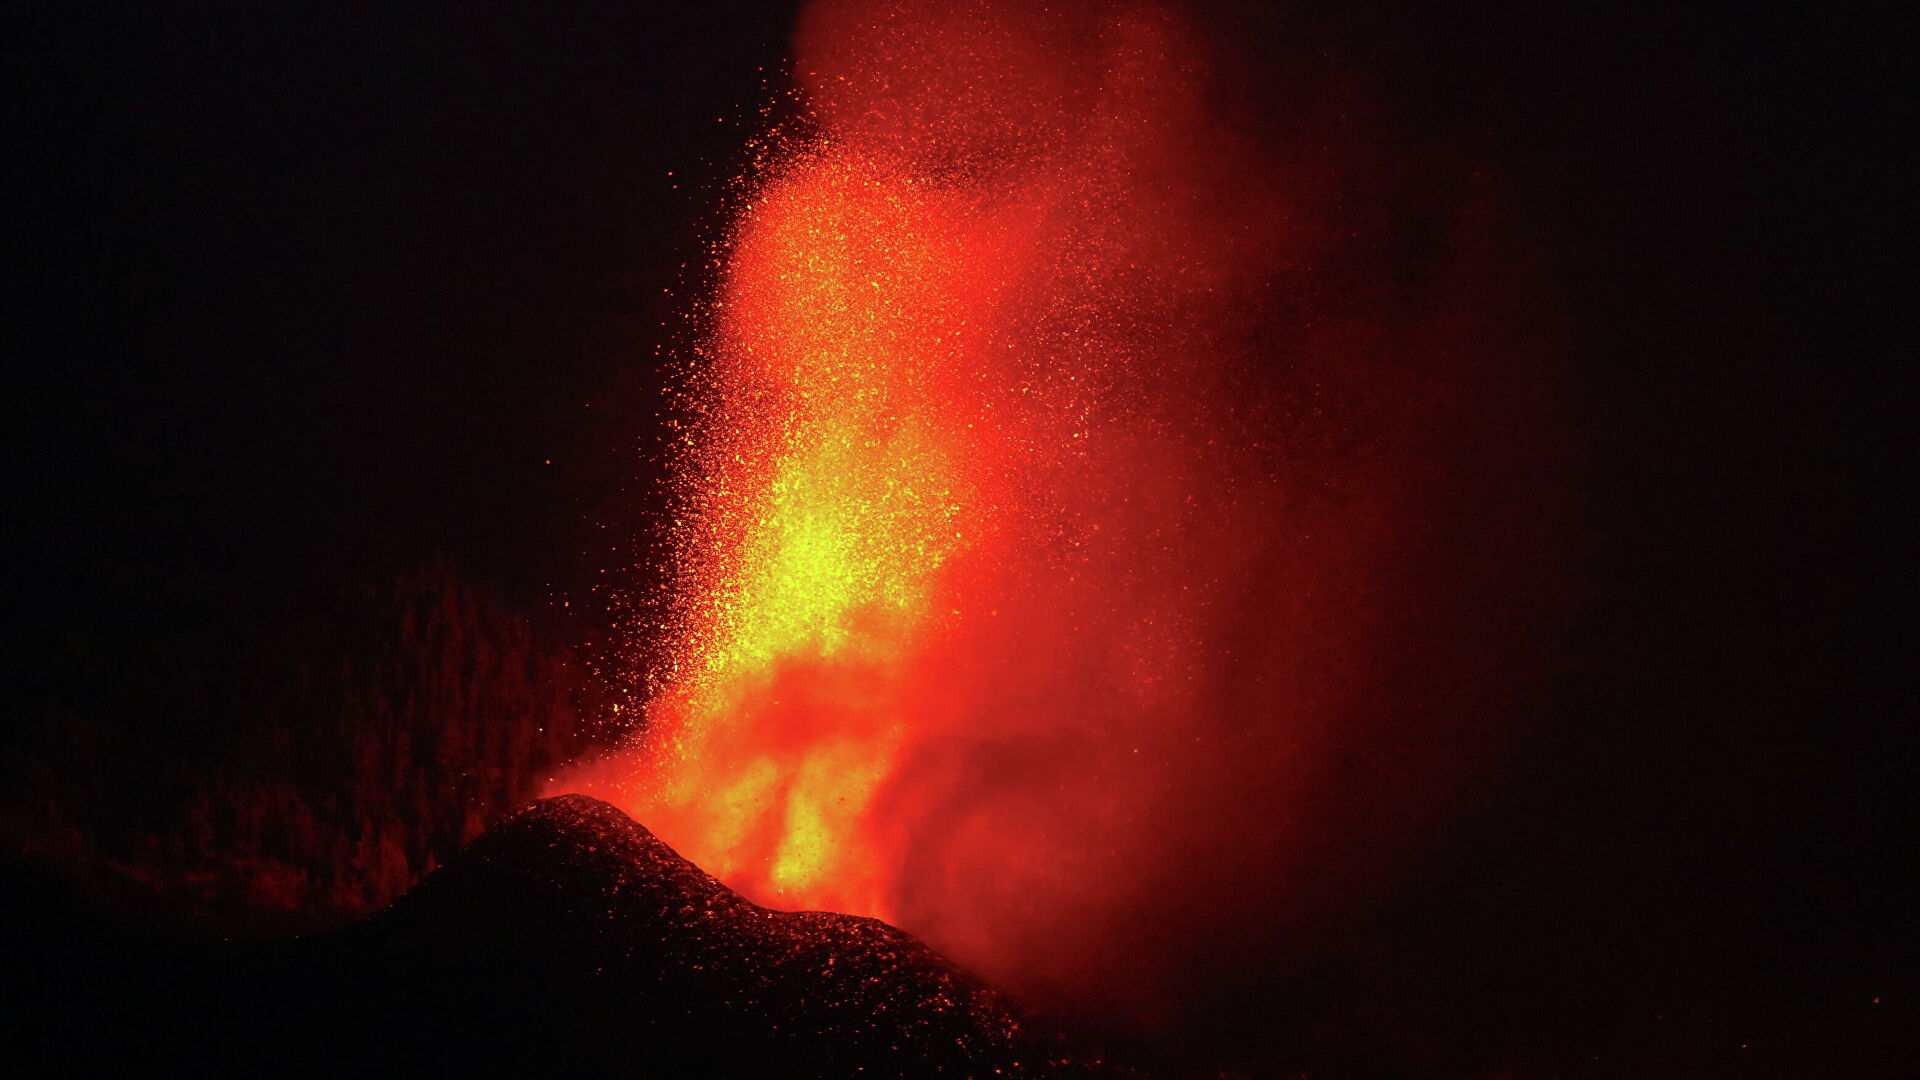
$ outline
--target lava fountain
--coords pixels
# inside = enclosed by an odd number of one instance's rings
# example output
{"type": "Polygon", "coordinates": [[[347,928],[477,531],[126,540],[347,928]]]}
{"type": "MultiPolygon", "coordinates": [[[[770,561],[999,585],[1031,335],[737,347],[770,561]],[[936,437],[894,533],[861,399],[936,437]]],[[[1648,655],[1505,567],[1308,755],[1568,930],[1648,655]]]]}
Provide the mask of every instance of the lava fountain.
{"type": "Polygon", "coordinates": [[[1552,385],[1524,263],[1498,240],[1498,198],[1484,171],[1365,130],[1361,95],[1305,47],[1290,55],[1321,100],[1267,111],[1232,106],[1237,61],[1202,21],[1156,4],[830,1],[806,9],[794,40],[797,119],[777,132],[738,196],[689,396],[699,421],[679,464],[676,606],[651,663],[658,676],[636,743],[560,784],[611,799],[701,866],[767,907],[827,909],[886,918],[1029,997],[1142,1016],[1205,1005],[1191,990],[1249,977],[1243,957],[1374,890],[1522,717],[1558,595],[1552,385]]]}

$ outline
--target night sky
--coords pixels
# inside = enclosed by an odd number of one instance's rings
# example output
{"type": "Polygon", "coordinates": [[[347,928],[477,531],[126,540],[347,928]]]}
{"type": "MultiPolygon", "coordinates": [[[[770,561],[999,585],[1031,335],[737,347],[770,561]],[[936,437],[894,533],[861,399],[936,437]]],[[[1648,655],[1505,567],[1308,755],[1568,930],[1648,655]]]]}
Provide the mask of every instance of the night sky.
{"type": "MultiPolygon", "coordinates": [[[[660,350],[685,343],[686,295],[779,72],[792,13],[783,4],[626,4],[98,7],[29,14],[22,43],[27,131],[12,138],[11,542],[9,721],[30,732],[49,705],[134,708],[179,656],[249,657],[250,642],[322,626],[361,594],[438,557],[557,642],[604,641],[610,617],[595,586],[636,563],[659,500],[660,350]]],[[[1690,1002],[1701,1011],[1839,1031],[1871,997],[1911,1010],[1915,953],[1907,851],[1914,846],[1907,527],[1894,524],[1912,481],[1897,374],[1911,358],[1894,304],[1893,35],[1835,9],[1776,16],[1733,3],[1596,7],[1496,4],[1209,4],[1252,58],[1270,41],[1319,38],[1368,74],[1395,123],[1471,146],[1506,172],[1517,226],[1564,297],[1588,546],[1581,603],[1552,712],[1372,932],[1469,1020],[1489,1002],[1560,1031],[1591,1022],[1584,986],[1618,1017],[1690,1002]]],[[[183,757],[211,753],[199,722],[158,708],[141,721],[183,757]]],[[[1258,93],[1290,92],[1279,71],[1258,93]]]]}

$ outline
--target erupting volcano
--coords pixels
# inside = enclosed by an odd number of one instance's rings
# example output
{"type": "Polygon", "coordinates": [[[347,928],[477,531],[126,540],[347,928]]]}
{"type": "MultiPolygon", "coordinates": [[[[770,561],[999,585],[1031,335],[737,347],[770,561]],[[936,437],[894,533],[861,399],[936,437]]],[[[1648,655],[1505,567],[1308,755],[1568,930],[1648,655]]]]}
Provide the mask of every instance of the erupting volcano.
{"type": "Polygon", "coordinates": [[[1910,639],[1906,336],[1887,223],[1912,200],[1887,118],[1905,37],[1824,5],[1232,0],[791,0],[695,3],[48,5],[22,28],[18,299],[7,678],[0,681],[0,882],[6,1075],[388,1075],[1101,1080],[1910,1076],[1920,990],[1910,639]]]}
{"type": "Polygon", "coordinates": [[[1556,598],[1551,375],[1521,266],[1499,238],[1496,185],[1473,167],[1367,129],[1365,92],[1301,48],[1299,102],[1276,115],[1221,117],[1241,71],[1220,33],[1160,4],[832,1],[805,11],[794,40],[795,115],[775,126],[734,198],[703,340],[681,390],[695,420],[679,456],[672,617],[635,650],[651,697],[635,744],[556,785],[613,800],[686,857],[762,905],[873,915],[902,926],[1009,987],[1141,1016],[1175,1008],[1189,982],[1233,982],[1232,945],[1276,906],[1303,933],[1317,910],[1374,887],[1457,786],[1493,757],[1526,692],[1521,673],[1546,646],[1556,598]],[[1149,932],[1176,923],[1210,928],[1170,942],[1149,932]]]}

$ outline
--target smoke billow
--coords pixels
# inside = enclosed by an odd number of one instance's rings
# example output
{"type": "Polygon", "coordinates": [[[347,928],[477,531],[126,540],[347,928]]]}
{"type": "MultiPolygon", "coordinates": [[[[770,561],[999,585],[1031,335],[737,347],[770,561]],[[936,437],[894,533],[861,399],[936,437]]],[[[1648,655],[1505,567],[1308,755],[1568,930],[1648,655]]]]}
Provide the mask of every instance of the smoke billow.
{"type": "Polygon", "coordinates": [[[1525,261],[1501,235],[1498,184],[1468,158],[1390,131],[1364,91],[1315,49],[1286,47],[1257,68],[1237,53],[1228,28],[1155,3],[832,0],[806,9],[795,37],[793,71],[801,113],[741,188],[691,395],[702,421],[681,463],[678,603],[642,739],[563,784],[615,800],[693,861],[766,904],[880,915],[1035,1002],[1090,1014],[1178,1021],[1300,952],[1325,917],[1379,894],[1527,716],[1561,603],[1565,476],[1551,335],[1525,261]]]}

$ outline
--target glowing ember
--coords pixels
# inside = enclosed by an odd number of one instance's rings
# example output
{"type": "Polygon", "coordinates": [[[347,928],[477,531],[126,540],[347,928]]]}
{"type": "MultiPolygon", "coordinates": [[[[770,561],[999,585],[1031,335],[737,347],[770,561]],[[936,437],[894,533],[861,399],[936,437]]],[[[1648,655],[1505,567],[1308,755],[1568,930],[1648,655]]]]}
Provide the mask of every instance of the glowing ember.
{"type": "Polygon", "coordinates": [[[699,865],[762,904],[876,915],[922,934],[966,963],[1026,986],[1097,983],[1120,934],[1198,905],[1190,867],[1242,882],[1310,867],[1330,835],[1373,828],[1426,783],[1395,774],[1338,828],[1304,824],[1327,813],[1329,738],[1365,740],[1402,721],[1381,705],[1416,683],[1434,695],[1412,721],[1422,730],[1472,713],[1474,669],[1440,647],[1372,682],[1358,674],[1401,644],[1394,634],[1439,610],[1471,553],[1422,591],[1402,588],[1401,575],[1432,563],[1427,532],[1455,527],[1435,502],[1462,501],[1459,483],[1417,463],[1471,442],[1438,418],[1468,404],[1467,391],[1438,395],[1385,359],[1395,349],[1440,366],[1472,335],[1458,323],[1392,333],[1316,296],[1341,282],[1312,265],[1334,232],[1295,221],[1328,201],[1322,183],[1285,175],[1203,108],[1204,54],[1181,20],[1156,6],[1091,3],[1042,13],[1020,4],[850,2],[814,6],[799,29],[795,68],[809,121],[749,182],[729,244],[697,395],[705,422],[683,466],[682,580],[668,686],[650,702],[643,745],[561,785],[610,798],[699,865]]]}

